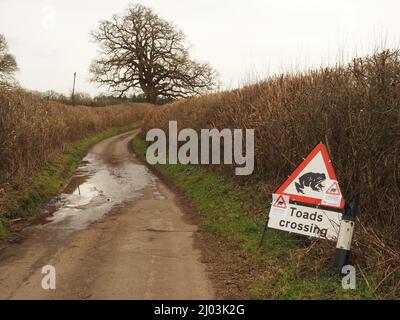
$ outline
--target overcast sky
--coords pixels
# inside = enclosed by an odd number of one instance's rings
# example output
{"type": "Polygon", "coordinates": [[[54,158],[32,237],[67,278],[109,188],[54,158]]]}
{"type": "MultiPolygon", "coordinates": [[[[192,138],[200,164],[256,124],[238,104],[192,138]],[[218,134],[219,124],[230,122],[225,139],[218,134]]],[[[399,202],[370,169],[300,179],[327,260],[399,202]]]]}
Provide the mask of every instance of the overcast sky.
{"type": "MultiPolygon", "coordinates": [[[[395,0],[174,0],[143,0],[134,2],[152,7],[162,18],[172,21],[185,32],[190,43],[192,56],[201,61],[208,61],[220,74],[224,88],[232,88],[277,73],[292,70],[302,70],[348,60],[354,56],[369,53],[383,44],[389,47],[400,47],[400,1],[395,0]]],[[[96,54],[96,45],[90,42],[89,32],[97,27],[99,20],[110,18],[113,14],[122,12],[132,0],[0,0],[0,30],[7,38],[11,53],[15,55],[20,68],[17,78],[23,86],[29,89],[45,91],[50,89],[65,93],[71,92],[73,73],[77,72],[77,90],[93,94],[106,91],[89,82],[88,66],[96,54]]]]}

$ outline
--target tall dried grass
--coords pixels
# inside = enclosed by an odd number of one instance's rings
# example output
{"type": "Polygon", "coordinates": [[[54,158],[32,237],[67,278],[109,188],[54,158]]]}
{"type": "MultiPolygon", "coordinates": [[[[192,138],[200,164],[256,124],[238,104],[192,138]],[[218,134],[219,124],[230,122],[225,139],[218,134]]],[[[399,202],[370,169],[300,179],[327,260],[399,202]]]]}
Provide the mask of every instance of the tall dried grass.
{"type": "Polygon", "coordinates": [[[196,129],[207,128],[254,128],[256,136],[255,146],[256,176],[259,182],[268,181],[271,193],[283,180],[317,143],[322,142],[328,146],[338,178],[344,193],[348,197],[354,192],[362,192],[363,196],[359,213],[359,223],[355,240],[356,261],[361,268],[372,268],[376,265],[381,265],[385,275],[379,281],[396,283],[399,294],[400,227],[400,51],[383,51],[367,57],[354,59],[351,63],[304,73],[277,76],[241,89],[176,102],[153,112],[144,121],[143,132],[155,127],[167,130],[168,120],[177,120],[180,129],[187,127],[196,129]]]}
{"type": "Polygon", "coordinates": [[[82,106],[69,106],[55,102],[47,101],[35,95],[21,91],[0,90],[0,187],[8,181],[16,177],[30,174],[36,171],[45,163],[51,160],[55,156],[66,150],[73,143],[91,134],[110,128],[130,124],[143,118],[150,105],[144,104],[130,104],[98,108],[94,108],[82,106]]]}

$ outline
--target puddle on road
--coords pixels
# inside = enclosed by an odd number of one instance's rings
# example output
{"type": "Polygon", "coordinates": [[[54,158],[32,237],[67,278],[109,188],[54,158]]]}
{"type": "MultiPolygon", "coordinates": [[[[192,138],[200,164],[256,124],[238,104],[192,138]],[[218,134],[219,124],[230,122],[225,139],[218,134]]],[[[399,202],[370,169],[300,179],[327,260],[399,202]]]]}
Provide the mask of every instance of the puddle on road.
{"type": "Polygon", "coordinates": [[[98,220],[113,209],[142,196],[143,189],[147,186],[152,186],[155,198],[161,200],[164,198],[157,188],[156,182],[157,178],[149,172],[145,166],[128,161],[118,164],[109,164],[94,154],[88,154],[83,160],[77,170],[76,174],[71,180],[57,200],[48,207],[53,212],[52,216],[47,218],[49,222],[42,227],[74,231],[84,229],[90,224],[98,220]]]}

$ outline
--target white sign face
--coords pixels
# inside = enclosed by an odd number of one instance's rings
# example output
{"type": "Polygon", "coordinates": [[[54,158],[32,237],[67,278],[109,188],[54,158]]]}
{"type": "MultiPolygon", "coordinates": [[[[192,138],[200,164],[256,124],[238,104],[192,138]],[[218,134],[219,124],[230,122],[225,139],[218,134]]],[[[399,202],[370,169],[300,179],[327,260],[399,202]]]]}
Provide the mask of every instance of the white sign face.
{"type": "Polygon", "coordinates": [[[294,204],[287,203],[287,207],[280,216],[272,204],[268,223],[268,227],[294,233],[301,234],[306,236],[319,238],[336,241],[338,236],[340,223],[342,216],[343,215],[339,212],[332,211],[319,208],[315,208],[294,204]]]}

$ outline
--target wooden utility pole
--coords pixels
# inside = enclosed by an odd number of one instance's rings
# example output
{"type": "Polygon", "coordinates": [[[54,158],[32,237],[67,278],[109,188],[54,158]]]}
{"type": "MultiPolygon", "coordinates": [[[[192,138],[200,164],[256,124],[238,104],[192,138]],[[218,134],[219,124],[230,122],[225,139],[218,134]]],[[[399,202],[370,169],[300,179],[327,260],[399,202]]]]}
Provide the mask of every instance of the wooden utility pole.
{"type": "Polygon", "coordinates": [[[73,84],[72,95],[71,99],[72,101],[72,105],[74,102],[75,89],[76,77],[76,72],[74,72],[74,77],[73,84]]]}

